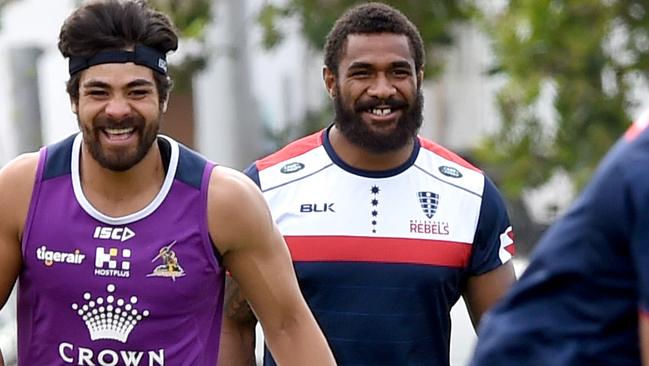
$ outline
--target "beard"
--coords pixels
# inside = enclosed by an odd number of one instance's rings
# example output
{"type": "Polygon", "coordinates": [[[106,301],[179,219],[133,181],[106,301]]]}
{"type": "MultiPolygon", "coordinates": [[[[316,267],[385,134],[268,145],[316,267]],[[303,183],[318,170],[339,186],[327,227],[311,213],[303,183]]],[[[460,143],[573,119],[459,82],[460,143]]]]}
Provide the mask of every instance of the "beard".
{"type": "Polygon", "coordinates": [[[416,97],[412,105],[392,98],[384,101],[376,99],[369,101],[356,103],[353,108],[348,108],[344,105],[339,88],[336,87],[337,91],[334,98],[335,124],[345,138],[357,146],[374,153],[384,153],[397,150],[410,142],[417,134],[423,120],[423,95],[420,88],[417,92],[416,97]],[[388,134],[384,134],[373,131],[362,119],[361,113],[379,105],[390,105],[393,109],[402,108],[406,112],[398,119],[396,130],[388,134]]]}
{"type": "Polygon", "coordinates": [[[142,160],[147,154],[157,137],[160,126],[161,114],[152,122],[147,124],[143,116],[139,114],[134,114],[120,120],[117,120],[101,115],[94,119],[92,126],[88,127],[80,121],[78,122],[83,134],[83,140],[89,151],[92,158],[98,162],[103,168],[118,172],[122,172],[130,169],[142,160]],[[112,151],[103,147],[100,138],[103,129],[110,128],[129,128],[134,127],[137,137],[137,145],[134,147],[124,148],[119,151],[112,151]]]}

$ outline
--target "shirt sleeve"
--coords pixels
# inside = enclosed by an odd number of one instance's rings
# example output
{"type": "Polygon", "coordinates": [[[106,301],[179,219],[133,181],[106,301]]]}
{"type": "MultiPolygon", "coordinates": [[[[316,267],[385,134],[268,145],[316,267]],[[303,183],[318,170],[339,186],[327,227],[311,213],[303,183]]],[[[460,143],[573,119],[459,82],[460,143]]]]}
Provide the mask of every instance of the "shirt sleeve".
{"type": "Polygon", "coordinates": [[[257,186],[260,186],[259,172],[256,163],[254,163],[250,165],[242,172],[254,181],[257,186]]]}
{"type": "Polygon", "coordinates": [[[491,180],[485,176],[485,187],[483,192],[480,215],[478,221],[476,233],[474,237],[473,248],[469,268],[469,275],[479,275],[490,271],[509,261],[515,253],[515,248],[514,235],[505,204],[500,193],[491,180]]]}
{"type": "Polygon", "coordinates": [[[649,317],[649,172],[649,159],[644,159],[642,166],[636,166],[631,162],[632,165],[625,168],[627,170],[633,169],[633,178],[627,179],[626,194],[626,200],[630,207],[630,211],[627,215],[630,220],[627,224],[630,229],[629,238],[631,249],[631,255],[638,278],[637,282],[639,298],[639,307],[640,313],[644,316],[649,317]]]}

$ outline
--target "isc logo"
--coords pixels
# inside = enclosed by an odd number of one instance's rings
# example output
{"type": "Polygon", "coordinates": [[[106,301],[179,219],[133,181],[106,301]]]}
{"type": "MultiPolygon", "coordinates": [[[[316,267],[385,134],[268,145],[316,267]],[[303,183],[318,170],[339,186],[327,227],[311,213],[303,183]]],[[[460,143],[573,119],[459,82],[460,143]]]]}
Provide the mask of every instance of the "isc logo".
{"type": "Polygon", "coordinates": [[[300,212],[304,213],[319,212],[317,213],[328,212],[335,212],[334,208],[333,207],[334,203],[324,203],[320,204],[302,204],[300,207],[300,212]]]}
{"type": "Polygon", "coordinates": [[[122,228],[102,227],[99,226],[95,229],[93,237],[96,239],[117,240],[123,242],[132,238],[135,236],[135,233],[127,227],[122,228]]]}

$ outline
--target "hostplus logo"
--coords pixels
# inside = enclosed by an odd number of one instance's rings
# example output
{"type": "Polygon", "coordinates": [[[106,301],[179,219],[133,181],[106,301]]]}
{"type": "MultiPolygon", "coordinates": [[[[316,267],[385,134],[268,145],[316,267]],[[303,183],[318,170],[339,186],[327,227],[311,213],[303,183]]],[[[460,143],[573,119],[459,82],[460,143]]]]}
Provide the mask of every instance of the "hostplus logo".
{"type": "MultiPolygon", "coordinates": [[[[151,315],[149,310],[137,308],[138,296],[123,297],[115,297],[116,287],[113,283],[106,287],[106,296],[95,297],[89,292],[83,293],[83,303],[72,303],[72,308],[84,322],[92,341],[105,340],[114,340],[125,344],[134,328],[151,315]]],[[[139,365],[160,366],[165,364],[165,349],[142,351],[108,349],[98,350],[76,346],[69,342],[63,342],[59,344],[58,351],[59,356],[65,364],[84,365],[104,365],[115,366],[119,364],[138,366],[139,365]]]]}
{"type": "MultiPolygon", "coordinates": [[[[131,249],[122,249],[114,247],[97,247],[95,255],[95,269],[94,274],[98,276],[109,277],[120,277],[125,278],[130,277],[130,267],[131,249]]],[[[93,238],[103,240],[123,242],[132,239],[137,234],[128,227],[107,227],[97,226],[94,231],[93,238]]]]}
{"type": "Polygon", "coordinates": [[[125,249],[96,247],[95,268],[94,274],[98,276],[109,277],[119,277],[126,278],[130,277],[130,267],[131,249],[125,249]]]}

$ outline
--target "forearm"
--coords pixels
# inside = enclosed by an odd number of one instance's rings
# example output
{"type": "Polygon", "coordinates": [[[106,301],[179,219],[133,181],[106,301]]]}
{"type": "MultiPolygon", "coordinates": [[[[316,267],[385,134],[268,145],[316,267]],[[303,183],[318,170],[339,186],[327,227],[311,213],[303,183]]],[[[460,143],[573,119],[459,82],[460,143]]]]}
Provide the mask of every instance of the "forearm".
{"type": "Polygon", "coordinates": [[[639,314],[639,338],[641,351],[642,365],[645,366],[649,366],[649,315],[642,311],[639,314]]]}
{"type": "Polygon", "coordinates": [[[331,352],[324,336],[317,325],[313,317],[309,313],[301,316],[294,316],[292,319],[273,329],[264,328],[266,343],[272,354],[275,361],[280,365],[287,366],[296,365],[312,365],[316,366],[325,365],[335,365],[336,363],[331,352]]]}
{"type": "Polygon", "coordinates": [[[240,293],[238,284],[228,275],[225,284],[225,299],[218,361],[218,365],[237,366],[256,366],[255,351],[255,328],[257,321],[247,302],[240,293]]]}
{"type": "Polygon", "coordinates": [[[256,366],[255,351],[255,341],[254,324],[251,329],[253,330],[229,327],[224,327],[221,334],[220,346],[218,360],[218,365],[239,366],[256,366]]]}

